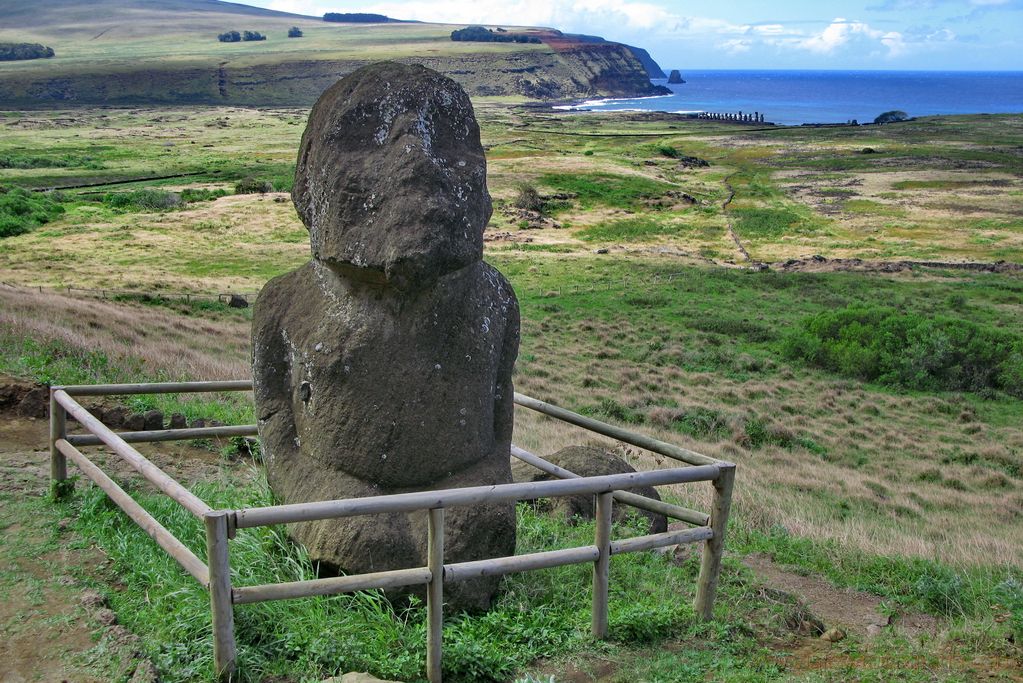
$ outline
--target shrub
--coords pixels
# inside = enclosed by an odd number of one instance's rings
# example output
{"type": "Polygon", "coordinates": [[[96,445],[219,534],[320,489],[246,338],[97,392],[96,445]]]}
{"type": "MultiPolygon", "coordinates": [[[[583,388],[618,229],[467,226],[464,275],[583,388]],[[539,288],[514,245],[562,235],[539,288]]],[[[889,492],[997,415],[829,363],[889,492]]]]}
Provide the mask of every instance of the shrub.
{"type": "Polygon", "coordinates": [[[786,355],[846,376],[919,390],[984,391],[999,389],[1016,396],[1023,396],[1023,342],[1009,333],[963,320],[940,317],[927,318],[882,307],[849,308],[821,313],[804,320],[802,326],[785,337],[783,348],[786,355]]]}
{"type": "Polygon", "coordinates": [[[369,13],[324,13],[323,20],[327,22],[356,23],[387,23],[395,21],[384,15],[369,13]]]}
{"type": "Polygon", "coordinates": [[[218,40],[221,42],[237,42],[241,41],[241,35],[238,31],[232,30],[218,35],[218,40]]]}
{"type": "Polygon", "coordinates": [[[887,111],[877,116],[874,120],[874,124],[883,124],[908,120],[909,116],[906,112],[899,110],[890,110],[892,111],[887,111]]]}
{"type": "Polygon", "coordinates": [[[181,204],[181,198],[177,193],[154,189],[141,189],[128,192],[108,193],[103,197],[103,203],[112,208],[128,211],[157,211],[175,208],[181,204]]]}
{"type": "Polygon", "coordinates": [[[521,183],[517,189],[517,195],[513,201],[513,205],[518,208],[542,213],[544,208],[544,202],[537,189],[533,185],[526,183],[521,183]]]}
{"type": "Polygon", "coordinates": [[[273,187],[272,182],[252,177],[247,177],[237,182],[235,188],[236,194],[248,194],[273,192],[273,187]]]}
{"type": "Polygon", "coordinates": [[[254,31],[249,31],[247,30],[242,33],[242,41],[261,41],[266,39],[266,36],[258,32],[254,31]]]}
{"type": "Polygon", "coordinates": [[[21,188],[7,188],[0,186],[0,238],[9,237],[25,233],[54,219],[65,211],[62,205],[46,194],[37,193],[21,188]]]}
{"type": "Polygon", "coordinates": [[[287,38],[300,38],[304,36],[303,31],[298,27],[294,26],[288,29],[287,38]]]}
{"type": "Polygon", "coordinates": [[[27,60],[45,58],[52,58],[55,54],[53,49],[40,44],[24,43],[0,43],[0,61],[12,61],[27,60]]]}
{"type": "Polygon", "coordinates": [[[656,152],[662,156],[673,159],[678,159],[681,155],[678,149],[671,145],[663,143],[655,145],[656,152]]]}
{"type": "Polygon", "coordinates": [[[495,32],[482,26],[475,25],[452,31],[451,36],[451,41],[474,42],[494,42],[539,43],[543,42],[537,37],[524,34],[509,33],[503,30],[499,32],[495,32]]]}
{"type": "Polygon", "coordinates": [[[180,194],[181,202],[188,203],[203,201],[211,201],[230,194],[227,190],[221,189],[212,190],[205,188],[186,188],[180,194]]]}

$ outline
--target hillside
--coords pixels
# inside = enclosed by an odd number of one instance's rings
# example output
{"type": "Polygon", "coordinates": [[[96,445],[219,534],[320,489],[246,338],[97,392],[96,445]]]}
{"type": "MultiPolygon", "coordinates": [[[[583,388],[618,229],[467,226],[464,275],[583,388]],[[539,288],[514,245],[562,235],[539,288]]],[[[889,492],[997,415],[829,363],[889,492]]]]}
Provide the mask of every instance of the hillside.
{"type": "Polygon", "coordinates": [[[187,103],[265,105],[307,105],[340,76],[367,62],[385,59],[419,62],[452,76],[474,96],[505,96],[546,99],[656,94],[648,78],[659,69],[643,50],[586,36],[572,36],[548,29],[514,28],[536,34],[544,41],[539,44],[451,42],[450,31],[461,26],[417,23],[359,24],[326,23],[320,19],[213,0],[41,0],[35,3],[0,3],[0,42],[37,42],[55,48],[56,58],[0,65],[0,107],[31,107],[76,104],[156,104],[187,103]],[[231,30],[254,30],[268,36],[263,42],[218,43],[217,34],[231,30]],[[303,38],[286,38],[290,26],[300,27],[303,38]]]}

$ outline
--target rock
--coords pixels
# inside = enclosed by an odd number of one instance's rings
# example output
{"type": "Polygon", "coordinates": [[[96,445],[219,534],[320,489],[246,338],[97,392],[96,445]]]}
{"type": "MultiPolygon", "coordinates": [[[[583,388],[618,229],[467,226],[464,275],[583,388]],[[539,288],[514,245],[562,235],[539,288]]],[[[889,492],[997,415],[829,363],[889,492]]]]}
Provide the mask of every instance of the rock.
{"type": "MultiPolygon", "coordinates": [[[[361,68],[326,91],[311,111],[300,152],[293,199],[310,233],[313,261],[266,284],[253,310],[253,372],[257,422],[270,486],[285,503],[292,503],[509,482],[513,400],[511,373],[519,342],[519,308],[510,285],[499,272],[482,261],[483,231],[491,213],[483,152],[469,99],[456,83],[424,67],[384,63],[361,68]]],[[[288,530],[323,570],[355,574],[425,565],[427,511],[303,523],[288,530]]],[[[445,510],[445,562],[461,562],[514,553],[515,515],[512,503],[445,510]]],[[[500,580],[490,577],[445,586],[445,601],[452,612],[487,608],[500,580]]]]}
{"type": "Polygon", "coordinates": [[[846,634],[842,629],[836,628],[830,628],[820,635],[821,640],[834,643],[842,640],[846,638],[846,634]]]}
{"type": "Polygon", "coordinates": [[[16,411],[20,416],[39,418],[47,417],[49,410],[49,391],[48,387],[41,385],[35,385],[23,396],[17,406],[16,411]]]}
{"type": "Polygon", "coordinates": [[[243,296],[235,294],[231,294],[228,302],[228,306],[232,308],[236,308],[243,309],[249,307],[249,303],[243,296]]]}
{"type": "Polygon", "coordinates": [[[97,609],[93,616],[97,622],[105,626],[110,626],[117,623],[117,614],[112,610],[107,608],[97,609]]]}
{"type": "MultiPolygon", "coordinates": [[[[570,446],[544,458],[552,463],[579,476],[598,476],[636,472],[634,468],[620,458],[601,449],[587,446],[570,446]]],[[[571,519],[577,516],[583,519],[592,519],[594,515],[594,497],[590,495],[551,498],[552,512],[571,519]]],[[[613,520],[622,520],[628,512],[637,513],[647,518],[650,533],[659,533],[667,530],[666,516],[615,503],[613,507],[613,520]]],[[[551,481],[554,477],[516,458],[512,465],[512,475],[515,482],[551,481]]],[[[634,493],[658,500],[661,500],[654,487],[646,486],[628,490],[634,493]]]]}
{"type": "Polygon", "coordinates": [[[351,672],[339,677],[333,677],[321,681],[321,683],[399,683],[401,682],[380,679],[367,673],[359,673],[351,672]]]}
{"type": "Polygon", "coordinates": [[[480,261],[483,231],[493,211],[486,185],[486,166],[477,123],[468,96],[454,81],[425,67],[383,62],[363,67],[326,90],[312,110],[301,143],[292,195],[297,211],[310,233],[313,256],[318,262],[344,272],[352,280],[362,279],[410,290],[480,261]]]}
{"type": "Polygon", "coordinates": [[[151,661],[147,659],[143,659],[138,664],[131,678],[128,683],[158,683],[159,677],[157,670],[151,661]]]}
{"type": "Polygon", "coordinates": [[[164,416],[162,412],[158,410],[149,410],[144,413],[144,430],[162,430],[164,426],[164,416]]]}
{"type": "Polygon", "coordinates": [[[130,413],[125,419],[123,423],[123,427],[125,431],[133,432],[136,431],[144,431],[146,423],[144,415],[139,413],[130,413]]]}
{"type": "Polygon", "coordinates": [[[174,413],[170,416],[169,423],[169,429],[182,429],[187,428],[187,422],[186,418],[183,414],[179,413],[174,413]]]}
{"type": "Polygon", "coordinates": [[[202,428],[206,427],[206,421],[201,418],[196,418],[188,425],[192,428],[202,428]]]}
{"type": "Polygon", "coordinates": [[[683,79],[679,70],[675,69],[670,72],[668,79],[668,84],[684,84],[685,82],[683,79]]]}
{"type": "Polygon", "coordinates": [[[601,255],[609,253],[609,249],[607,248],[599,248],[594,251],[595,254],[601,255]]]}
{"type": "Polygon", "coordinates": [[[115,430],[122,428],[129,413],[125,407],[121,406],[115,406],[105,409],[102,413],[102,422],[108,427],[115,430]]]}

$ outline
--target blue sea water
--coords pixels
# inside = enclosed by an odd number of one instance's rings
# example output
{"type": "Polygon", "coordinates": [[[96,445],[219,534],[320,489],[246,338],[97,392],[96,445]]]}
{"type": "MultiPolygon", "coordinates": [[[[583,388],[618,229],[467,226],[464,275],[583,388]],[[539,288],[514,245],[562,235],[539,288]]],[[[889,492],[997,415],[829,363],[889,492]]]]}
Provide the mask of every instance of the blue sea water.
{"type": "Polygon", "coordinates": [[[744,113],[762,112],[770,122],[789,125],[808,123],[843,123],[855,118],[861,123],[871,122],[881,112],[900,109],[911,116],[943,114],[1002,113],[1023,113],[1023,72],[848,71],[755,70],[681,70],[686,84],[668,85],[665,79],[652,82],[669,86],[673,95],[649,98],[592,100],[559,108],[598,111],[640,111],[744,113]]]}

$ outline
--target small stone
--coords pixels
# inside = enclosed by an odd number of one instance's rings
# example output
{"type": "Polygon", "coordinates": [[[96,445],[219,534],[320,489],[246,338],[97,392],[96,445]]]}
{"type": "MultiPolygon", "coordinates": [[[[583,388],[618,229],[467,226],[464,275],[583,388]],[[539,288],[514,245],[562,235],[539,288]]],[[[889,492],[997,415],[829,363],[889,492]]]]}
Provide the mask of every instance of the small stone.
{"type": "Polygon", "coordinates": [[[609,253],[609,249],[607,248],[598,248],[600,249],[596,249],[594,253],[599,254],[605,254],[609,253]]]}
{"type": "Polygon", "coordinates": [[[105,604],[105,600],[101,594],[94,590],[86,590],[80,596],[79,601],[82,606],[88,608],[93,608],[101,606],[105,604]]]}
{"type": "Polygon", "coordinates": [[[201,418],[196,418],[191,422],[190,426],[193,428],[205,428],[206,424],[205,420],[201,418]]]}
{"type": "Polygon", "coordinates": [[[158,410],[149,410],[144,413],[144,430],[159,430],[163,429],[164,416],[162,412],[158,410]]]}
{"type": "Polygon", "coordinates": [[[182,429],[187,427],[187,421],[184,415],[180,413],[173,413],[170,418],[169,425],[169,429],[182,429]]]}
{"type": "Polygon", "coordinates": [[[119,429],[123,427],[126,419],[129,414],[128,410],[122,406],[114,406],[114,407],[104,410],[102,414],[102,420],[105,425],[112,429],[119,429]]]}
{"type": "Polygon", "coordinates": [[[145,429],[146,421],[144,415],[139,413],[132,413],[126,417],[123,423],[123,428],[127,431],[132,432],[137,431],[141,431],[145,429]]]}
{"type": "Polygon", "coordinates": [[[115,612],[107,608],[103,608],[96,611],[93,615],[96,621],[105,626],[110,626],[117,623],[117,616],[115,612]]]}
{"type": "Polygon", "coordinates": [[[821,640],[834,643],[845,639],[847,635],[842,629],[836,628],[832,628],[825,631],[820,637],[821,640]]]}

